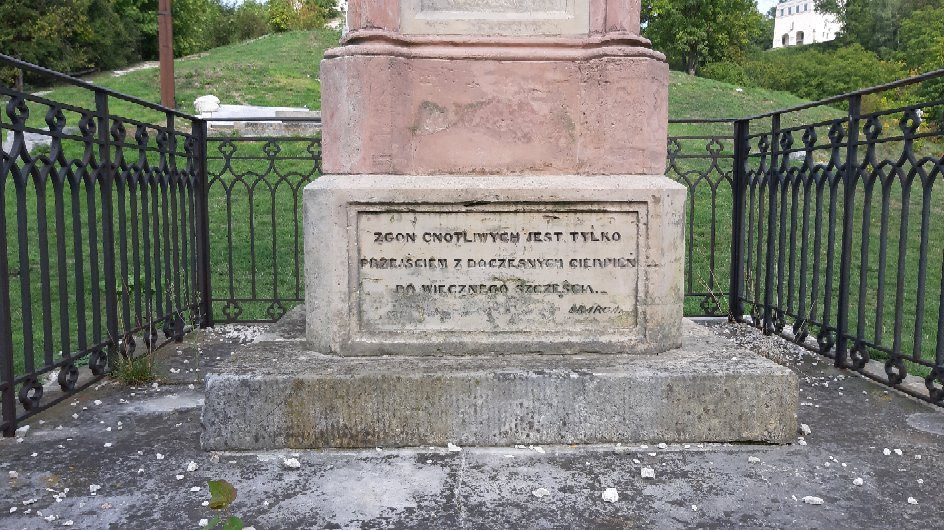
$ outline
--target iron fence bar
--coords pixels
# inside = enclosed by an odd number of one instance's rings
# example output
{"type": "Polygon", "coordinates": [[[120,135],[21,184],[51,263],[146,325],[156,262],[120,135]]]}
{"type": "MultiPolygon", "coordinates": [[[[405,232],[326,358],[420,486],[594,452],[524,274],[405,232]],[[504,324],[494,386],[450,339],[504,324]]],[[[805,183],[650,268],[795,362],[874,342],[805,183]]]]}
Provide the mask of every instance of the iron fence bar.
{"type": "Polygon", "coordinates": [[[745,189],[747,178],[747,156],[750,148],[748,139],[750,122],[746,120],[741,120],[734,123],[734,164],[732,178],[733,195],[732,214],[732,239],[729,298],[729,319],[733,322],[741,322],[744,316],[742,297],[744,282],[744,243],[745,189]]]}
{"type": "Polygon", "coordinates": [[[0,170],[0,387],[2,387],[2,433],[4,437],[10,437],[15,434],[16,424],[16,394],[14,382],[14,377],[12,331],[12,313],[10,293],[10,280],[7,242],[6,181],[9,168],[5,165],[0,170]]]}
{"type": "Polygon", "coordinates": [[[96,111],[98,115],[99,155],[99,174],[102,202],[102,237],[103,273],[105,285],[105,300],[108,353],[108,364],[113,367],[116,361],[117,347],[119,338],[118,321],[118,302],[116,280],[115,242],[112,198],[113,194],[114,170],[112,163],[108,95],[101,91],[95,91],[96,111]]]}
{"type": "MultiPolygon", "coordinates": [[[[838,305],[836,346],[834,362],[837,367],[842,367],[846,365],[848,349],[847,339],[848,331],[852,241],[852,233],[854,229],[854,195],[857,182],[858,170],[858,150],[861,108],[861,95],[856,94],[849,99],[849,110],[846,155],[842,178],[844,182],[842,244],[840,260],[840,275],[838,305]]],[[[859,279],[864,282],[864,277],[859,279]]]]}
{"type": "Polygon", "coordinates": [[[192,133],[195,140],[196,160],[194,193],[196,202],[196,252],[197,284],[196,291],[199,297],[200,311],[200,327],[204,328],[213,326],[214,322],[212,308],[211,263],[209,228],[209,191],[207,162],[208,144],[208,127],[206,121],[194,119],[192,123],[192,133]]]}
{"type": "Polygon", "coordinates": [[[780,152],[779,147],[781,118],[780,114],[775,114],[771,121],[771,157],[768,178],[769,193],[767,217],[766,240],[764,294],[763,323],[762,331],[766,334],[771,334],[773,330],[773,293],[775,240],[772,231],[777,221],[776,209],[777,199],[777,186],[779,178],[779,162],[780,152]]]}

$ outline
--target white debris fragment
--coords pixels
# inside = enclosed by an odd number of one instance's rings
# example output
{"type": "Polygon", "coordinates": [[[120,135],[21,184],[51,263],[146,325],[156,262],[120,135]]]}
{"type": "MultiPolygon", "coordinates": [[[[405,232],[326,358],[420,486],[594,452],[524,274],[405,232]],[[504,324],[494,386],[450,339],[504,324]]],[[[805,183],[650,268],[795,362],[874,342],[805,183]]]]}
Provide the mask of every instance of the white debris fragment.
{"type": "Polygon", "coordinates": [[[666,443],[659,443],[658,446],[659,449],[665,449],[668,447],[666,443]]]}
{"type": "Polygon", "coordinates": [[[53,515],[50,515],[43,517],[43,519],[48,522],[52,522],[56,520],[57,518],[57,516],[53,515]]]}
{"type": "Polygon", "coordinates": [[[194,461],[190,461],[187,466],[187,472],[193,472],[197,470],[198,466],[194,461]]]}
{"type": "Polygon", "coordinates": [[[913,497],[909,497],[907,501],[909,505],[910,504],[913,505],[917,505],[918,503],[918,501],[913,497]]]}
{"type": "Polygon", "coordinates": [[[458,452],[462,450],[461,447],[458,446],[450,442],[447,444],[447,448],[449,452],[458,452]]]}
{"type": "Polygon", "coordinates": [[[883,453],[886,457],[887,456],[891,455],[891,451],[889,448],[885,448],[883,449],[883,453]]]}
{"type": "Polygon", "coordinates": [[[915,460],[921,460],[923,455],[917,454],[913,456],[915,460]]]}
{"type": "Polygon", "coordinates": [[[205,519],[200,519],[198,522],[199,527],[202,528],[206,527],[209,523],[208,519],[203,518],[205,519]]]}
{"type": "Polygon", "coordinates": [[[170,368],[169,371],[172,374],[179,374],[181,370],[177,368],[170,368]]]}
{"type": "Polygon", "coordinates": [[[541,454],[545,454],[546,452],[544,448],[539,446],[529,446],[530,448],[536,452],[541,454]]]}
{"type": "Polygon", "coordinates": [[[641,477],[643,478],[654,479],[655,477],[655,472],[653,468],[651,468],[645,467],[641,469],[641,477]]]}
{"type": "Polygon", "coordinates": [[[895,450],[894,448],[894,452],[897,456],[901,456],[903,455],[903,451],[901,449],[897,448],[895,450]]]}
{"type": "Polygon", "coordinates": [[[160,453],[156,453],[156,459],[159,460],[164,460],[165,457],[166,456],[160,453]]]}
{"type": "Polygon", "coordinates": [[[532,491],[532,494],[534,497],[541,498],[548,496],[550,493],[547,489],[542,487],[543,488],[539,488],[532,491]]]}
{"type": "Polygon", "coordinates": [[[917,479],[917,483],[920,485],[924,483],[924,480],[922,479],[917,479]]]}
{"type": "Polygon", "coordinates": [[[30,430],[30,426],[28,425],[24,425],[16,429],[15,434],[16,437],[21,437],[25,436],[28,431],[30,430]]]}
{"type": "Polygon", "coordinates": [[[748,462],[751,463],[759,463],[760,461],[759,457],[751,456],[748,458],[748,462]]]}
{"type": "Polygon", "coordinates": [[[62,523],[62,526],[69,527],[70,527],[74,525],[74,521],[72,520],[67,520],[62,523]]]}
{"type": "Polygon", "coordinates": [[[814,496],[806,496],[802,498],[804,503],[812,505],[820,505],[824,504],[824,500],[822,498],[814,496]]]}
{"type": "Polygon", "coordinates": [[[29,499],[22,501],[23,506],[24,505],[31,505],[37,502],[37,499],[35,498],[31,498],[33,499],[29,499]]]}
{"type": "Polygon", "coordinates": [[[218,464],[220,462],[220,458],[219,455],[214,454],[210,456],[210,462],[214,464],[218,464]]]}
{"type": "Polygon", "coordinates": [[[104,448],[111,448],[113,445],[113,443],[109,442],[104,444],[104,448]]]}
{"type": "Polygon", "coordinates": [[[299,460],[295,458],[288,459],[283,459],[283,467],[290,469],[297,469],[301,467],[299,460]]]}
{"type": "Polygon", "coordinates": [[[19,477],[19,475],[17,471],[9,471],[8,474],[9,478],[14,479],[20,478],[19,477]]]}
{"type": "Polygon", "coordinates": [[[90,494],[94,497],[101,488],[101,485],[95,484],[90,484],[89,487],[90,494]]]}
{"type": "Polygon", "coordinates": [[[691,506],[693,511],[697,511],[698,509],[697,505],[692,504],[694,505],[691,506]]]}
{"type": "Polygon", "coordinates": [[[202,489],[198,486],[195,486],[190,488],[190,492],[194,492],[195,493],[200,491],[202,489]]]}
{"type": "Polygon", "coordinates": [[[201,506],[205,507],[209,505],[209,501],[203,501],[201,504],[201,506]]]}
{"type": "Polygon", "coordinates": [[[180,474],[179,474],[175,476],[175,479],[179,481],[184,479],[185,477],[184,475],[180,474]]]}
{"type": "Polygon", "coordinates": [[[93,403],[95,406],[99,406],[103,404],[104,403],[100,400],[94,400],[93,403]]]}
{"type": "Polygon", "coordinates": [[[606,488],[602,495],[602,501],[612,503],[617,502],[619,498],[618,491],[616,488],[606,488]]]}
{"type": "Polygon", "coordinates": [[[801,433],[802,431],[803,436],[807,436],[811,434],[812,432],[810,427],[806,424],[801,424],[800,427],[801,433]]]}
{"type": "Polygon", "coordinates": [[[864,484],[864,480],[860,477],[858,477],[853,480],[853,484],[856,486],[861,486],[864,484]]]}

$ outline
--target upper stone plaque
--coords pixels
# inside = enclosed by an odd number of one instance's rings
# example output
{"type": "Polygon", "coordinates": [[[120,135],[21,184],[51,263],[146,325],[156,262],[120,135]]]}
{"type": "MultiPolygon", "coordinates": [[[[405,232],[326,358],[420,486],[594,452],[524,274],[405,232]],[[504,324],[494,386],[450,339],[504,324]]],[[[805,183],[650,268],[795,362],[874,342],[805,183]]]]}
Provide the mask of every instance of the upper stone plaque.
{"type": "Polygon", "coordinates": [[[403,34],[448,35],[556,36],[585,35],[590,31],[590,0],[401,0],[400,29],[403,34]]]}

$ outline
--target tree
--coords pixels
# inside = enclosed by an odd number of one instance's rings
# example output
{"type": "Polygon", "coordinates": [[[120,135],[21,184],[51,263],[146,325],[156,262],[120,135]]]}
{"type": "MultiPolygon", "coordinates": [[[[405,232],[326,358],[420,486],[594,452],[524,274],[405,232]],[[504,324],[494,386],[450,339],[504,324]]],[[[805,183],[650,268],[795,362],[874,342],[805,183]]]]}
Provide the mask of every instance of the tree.
{"type": "MultiPolygon", "coordinates": [[[[817,11],[835,15],[842,28],[838,39],[844,44],[857,43],[868,50],[879,54],[885,58],[891,57],[902,48],[900,33],[902,23],[916,11],[932,8],[944,7],[944,0],[815,0],[817,11]]],[[[939,19],[936,25],[938,33],[941,33],[942,24],[939,19]]],[[[935,27],[934,19],[927,19],[926,24],[935,27]]]]}
{"type": "Polygon", "coordinates": [[[644,35],[653,41],[654,47],[666,53],[672,66],[683,69],[692,75],[707,62],[739,58],[753,38],[764,31],[765,22],[758,10],[754,0],[644,0],[642,18],[645,25],[644,35]]]}

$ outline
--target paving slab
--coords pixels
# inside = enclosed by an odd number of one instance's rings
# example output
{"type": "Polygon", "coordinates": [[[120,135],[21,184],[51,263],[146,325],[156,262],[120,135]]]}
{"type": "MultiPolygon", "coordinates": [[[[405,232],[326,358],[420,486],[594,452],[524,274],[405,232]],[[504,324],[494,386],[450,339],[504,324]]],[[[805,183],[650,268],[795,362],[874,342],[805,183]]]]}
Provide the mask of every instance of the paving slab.
{"type": "MultiPolygon", "coordinates": [[[[736,349],[748,348],[767,353],[797,373],[801,384],[799,422],[809,427],[810,433],[784,446],[707,444],[552,446],[513,448],[433,448],[223,453],[203,452],[199,447],[201,384],[185,381],[131,389],[113,382],[98,385],[32,419],[21,441],[0,439],[0,528],[60,528],[71,519],[75,528],[194,528],[217,513],[201,504],[209,500],[206,480],[226,479],[238,489],[237,501],[227,511],[257,528],[725,528],[931,528],[939,526],[944,500],[939,484],[944,468],[944,413],[939,409],[832,366],[830,361],[774,337],[764,337],[749,327],[722,325],[710,329],[736,349]],[[604,502],[603,492],[616,487],[618,501],[604,502]],[[286,469],[285,458],[298,458],[299,469],[286,469]],[[805,504],[806,496],[822,498],[823,505],[805,504]],[[651,469],[655,478],[642,478],[643,469],[651,469]],[[199,467],[187,472],[191,460],[199,467]],[[101,486],[92,496],[90,486],[101,486]]],[[[205,333],[164,354],[175,360],[198,351],[202,369],[263,334],[281,332],[268,327],[205,333]]]]}

